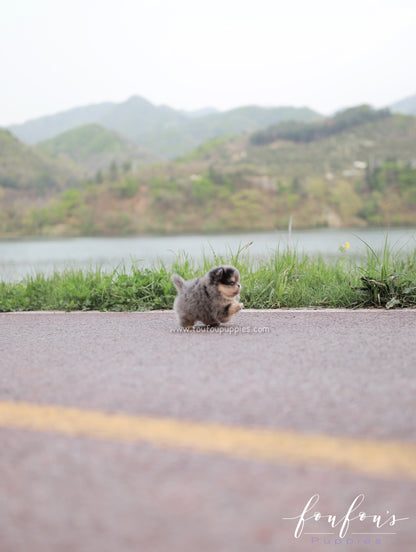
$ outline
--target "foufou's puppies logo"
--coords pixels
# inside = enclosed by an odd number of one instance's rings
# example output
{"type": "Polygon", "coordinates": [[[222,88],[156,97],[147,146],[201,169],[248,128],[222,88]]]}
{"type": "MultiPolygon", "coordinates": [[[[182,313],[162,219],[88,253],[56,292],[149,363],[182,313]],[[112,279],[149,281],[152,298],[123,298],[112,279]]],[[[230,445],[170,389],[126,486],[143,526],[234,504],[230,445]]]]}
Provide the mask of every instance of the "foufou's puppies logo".
{"type": "Polygon", "coordinates": [[[297,522],[294,532],[294,538],[299,539],[303,534],[312,535],[336,535],[341,539],[349,535],[378,535],[395,534],[392,529],[397,523],[410,519],[407,517],[398,517],[387,510],[385,514],[369,513],[359,509],[365,498],[365,494],[360,494],[353,500],[346,513],[340,517],[338,514],[324,514],[314,509],[320,498],[319,494],[315,494],[308,501],[300,514],[293,517],[286,517],[281,519],[297,522]],[[327,532],[322,532],[322,522],[327,532]],[[367,522],[364,528],[363,527],[364,522],[367,522]],[[319,529],[317,529],[317,523],[319,523],[319,529]],[[335,528],[335,532],[330,530],[335,528]],[[363,531],[367,529],[367,534],[363,531]]]}

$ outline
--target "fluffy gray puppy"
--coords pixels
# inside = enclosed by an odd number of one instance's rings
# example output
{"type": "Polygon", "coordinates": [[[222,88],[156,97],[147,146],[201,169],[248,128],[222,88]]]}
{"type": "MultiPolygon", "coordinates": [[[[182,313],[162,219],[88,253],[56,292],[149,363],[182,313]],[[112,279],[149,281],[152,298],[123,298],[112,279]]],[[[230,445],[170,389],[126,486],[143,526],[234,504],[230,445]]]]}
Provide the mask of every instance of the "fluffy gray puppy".
{"type": "Polygon", "coordinates": [[[234,266],[222,266],[213,268],[203,277],[185,281],[182,277],[176,274],[172,275],[172,281],[179,292],[174,302],[174,307],[181,327],[192,327],[197,320],[208,326],[217,326],[221,323],[229,321],[233,315],[243,309],[243,304],[239,302],[239,295],[241,287],[239,271],[234,266]]]}

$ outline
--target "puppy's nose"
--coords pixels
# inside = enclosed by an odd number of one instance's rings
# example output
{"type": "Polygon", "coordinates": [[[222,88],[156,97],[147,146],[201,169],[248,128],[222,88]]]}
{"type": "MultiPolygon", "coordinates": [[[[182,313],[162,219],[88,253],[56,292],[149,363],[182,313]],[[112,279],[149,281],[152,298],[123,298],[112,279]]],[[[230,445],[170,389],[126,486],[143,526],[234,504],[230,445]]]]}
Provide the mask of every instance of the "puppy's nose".
{"type": "Polygon", "coordinates": [[[240,290],[241,287],[241,284],[239,283],[238,282],[237,286],[240,290]]]}

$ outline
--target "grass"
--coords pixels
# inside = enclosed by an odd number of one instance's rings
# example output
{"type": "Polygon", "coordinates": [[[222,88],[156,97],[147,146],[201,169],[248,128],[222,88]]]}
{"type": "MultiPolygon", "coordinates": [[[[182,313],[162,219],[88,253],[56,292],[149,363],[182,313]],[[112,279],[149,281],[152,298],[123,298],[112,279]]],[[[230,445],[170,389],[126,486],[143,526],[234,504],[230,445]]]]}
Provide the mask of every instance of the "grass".
{"type": "Polygon", "coordinates": [[[416,252],[406,258],[397,253],[394,256],[388,242],[387,236],[382,253],[378,253],[367,243],[363,242],[367,248],[367,260],[365,268],[361,269],[362,273],[361,279],[361,285],[355,288],[359,295],[357,301],[357,306],[365,306],[384,307],[388,309],[398,307],[412,307],[416,306],[416,252]]]}
{"type": "Polygon", "coordinates": [[[171,266],[160,263],[150,269],[134,266],[128,270],[122,265],[109,274],[99,269],[85,271],[71,269],[50,275],[38,274],[16,283],[0,282],[0,312],[39,310],[62,310],[139,311],[172,308],[176,291],[170,279],[172,273],[177,272],[187,279],[205,274],[212,266],[220,264],[232,264],[240,270],[242,287],[241,299],[246,308],[288,308],[311,307],[335,308],[344,307],[351,308],[374,307],[392,308],[416,306],[416,250],[411,254],[403,255],[390,248],[386,240],[384,251],[377,253],[367,244],[367,256],[359,264],[347,258],[345,250],[341,249],[340,258],[335,262],[329,262],[320,257],[311,257],[299,254],[295,251],[277,250],[268,258],[259,260],[251,259],[248,252],[249,244],[240,247],[235,251],[219,258],[213,250],[211,256],[204,256],[202,263],[197,264],[185,254],[180,254],[171,266]]]}

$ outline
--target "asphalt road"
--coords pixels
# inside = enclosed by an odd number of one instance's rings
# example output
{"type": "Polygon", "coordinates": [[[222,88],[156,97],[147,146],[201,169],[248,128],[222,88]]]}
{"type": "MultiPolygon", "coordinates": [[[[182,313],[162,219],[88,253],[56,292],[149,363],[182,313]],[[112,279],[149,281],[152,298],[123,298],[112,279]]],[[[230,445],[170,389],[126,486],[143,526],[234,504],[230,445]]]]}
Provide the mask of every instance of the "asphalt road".
{"type": "Polygon", "coordinates": [[[0,552],[94,551],[199,551],[232,552],[328,550],[372,550],[413,552],[416,540],[416,310],[384,311],[242,311],[223,327],[180,332],[173,313],[50,313],[0,314],[0,552]],[[298,520],[282,519],[299,516],[310,498],[318,493],[320,499],[309,511],[338,516],[333,528],[326,518],[306,521],[299,539],[294,536],[298,520]],[[357,496],[357,512],[381,516],[376,524],[370,518],[343,523],[349,508],[357,496]],[[392,515],[405,519],[390,525],[392,515]]]}

